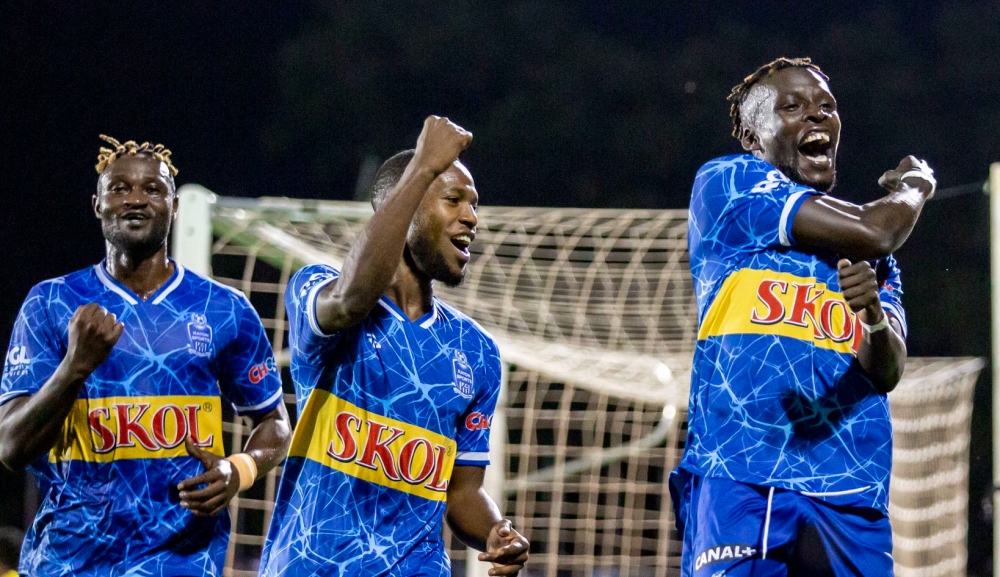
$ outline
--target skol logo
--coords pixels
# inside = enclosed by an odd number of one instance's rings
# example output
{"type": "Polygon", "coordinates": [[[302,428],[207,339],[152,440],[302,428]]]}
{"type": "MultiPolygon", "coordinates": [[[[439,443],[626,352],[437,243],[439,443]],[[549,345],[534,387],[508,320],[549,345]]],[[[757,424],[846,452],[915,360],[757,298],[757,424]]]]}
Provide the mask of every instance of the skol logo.
{"type": "Polygon", "coordinates": [[[468,415],[465,421],[465,426],[467,430],[471,431],[484,430],[488,430],[491,425],[490,418],[478,412],[473,412],[468,415]]]}
{"type": "Polygon", "coordinates": [[[856,315],[850,311],[841,294],[830,292],[813,282],[790,282],[783,280],[764,279],[758,286],[756,295],[759,302],[751,311],[751,322],[760,325],[771,325],[782,323],[796,327],[806,327],[812,329],[814,340],[830,339],[833,343],[851,343],[851,348],[856,351],[860,343],[860,326],[856,315]]]}
{"type": "Polygon", "coordinates": [[[444,501],[457,454],[457,445],[455,440],[445,435],[418,425],[371,412],[318,388],[312,392],[303,408],[288,451],[288,457],[304,457],[355,478],[433,501],[444,501]]]}
{"type": "Polygon", "coordinates": [[[424,437],[389,424],[379,422],[370,416],[366,420],[353,413],[345,411],[337,414],[334,421],[335,437],[326,449],[329,456],[341,463],[352,463],[363,468],[381,472],[389,481],[402,482],[437,492],[446,492],[448,485],[445,463],[449,451],[447,446],[435,443],[424,437]]]}
{"type": "Polygon", "coordinates": [[[257,384],[265,378],[268,374],[278,371],[277,366],[273,357],[268,357],[265,361],[259,364],[252,366],[248,372],[248,377],[251,383],[257,384]]]}
{"type": "Polygon", "coordinates": [[[118,403],[107,406],[102,406],[91,409],[88,415],[88,421],[93,439],[93,449],[96,454],[104,454],[116,449],[140,447],[148,451],[158,451],[162,449],[173,449],[183,444],[186,437],[191,436],[194,444],[200,447],[209,447],[213,445],[215,434],[209,434],[203,439],[200,434],[198,415],[204,406],[197,404],[165,404],[153,409],[149,403],[118,403]]]}
{"type": "Polygon", "coordinates": [[[75,460],[94,462],[109,462],[121,460],[187,457],[184,441],[189,435],[195,444],[214,454],[221,455],[223,450],[222,433],[221,399],[217,396],[190,395],[115,397],[77,399],[64,424],[63,434],[50,451],[49,460],[54,463],[75,460]]]}
{"type": "Polygon", "coordinates": [[[727,277],[701,322],[698,336],[699,340],[718,336],[751,334],[772,335],[812,342],[814,346],[847,354],[856,353],[862,337],[859,322],[846,303],[842,294],[831,289],[815,278],[768,270],[742,269],[727,277]]]}

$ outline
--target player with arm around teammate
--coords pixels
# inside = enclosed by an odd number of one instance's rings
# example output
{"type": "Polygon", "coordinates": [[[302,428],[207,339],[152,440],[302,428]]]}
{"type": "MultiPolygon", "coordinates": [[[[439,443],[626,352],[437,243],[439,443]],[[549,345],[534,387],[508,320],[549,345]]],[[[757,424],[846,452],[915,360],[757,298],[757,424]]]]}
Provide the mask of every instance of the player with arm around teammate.
{"type": "Polygon", "coordinates": [[[281,461],[291,436],[272,351],[257,314],[243,294],[188,270],[167,257],[167,238],[178,203],[170,152],[161,146],[105,139],[114,148],[102,148],[97,167],[99,179],[92,205],[105,237],[106,259],[97,265],[35,286],[24,302],[14,328],[0,387],[0,461],[11,470],[26,467],[37,477],[42,500],[36,519],[28,531],[20,561],[20,573],[35,576],[92,575],[221,576],[231,527],[226,507],[232,497],[281,461]],[[222,458],[222,397],[255,423],[243,452],[222,458]]]}
{"type": "Polygon", "coordinates": [[[452,574],[441,534],[442,517],[463,542],[482,551],[478,559],[494,563],[490,575],[517,575],[528,557],[528,543],[501,514],[481,485],[488,460],[489,426],[499,393],[501,367],[496,342],[478,324],[432,295],[435,280],[455,287],[462,281],[476,229],[478,196],[469,170],[457,159],[473,135],[444,118],[428,117],[414,149],[394,155],[379,168],[373,187],[374,215],[351,248],[340,271],[325,265],[309,265],[295,274],[286,291],[292,372],[300,415],[280,485],[261,565],[261,575],[443,576],[452,574]]]}
{"type": "Polygon", "coordinates": [[[832,197],[841,123],[827,77],[808,60],[780,58],[758,69],[732,91],[734,134],[748,153],[711,160],[699,170],[693,189],[689,221],[689,250],[700,316],[689,406],[689,435],[683,460],[671,477],[671,490],[684,540],[682,567],[683,575],[892,575],[891,534],[887,510],[892,438],[887,395],[901,379],[906,359],[906,324],[899,272],[891,253],[905,242],[936,183],[924,162],[908,156],[879,180],[887,195],[861,207],[832,197]]]}

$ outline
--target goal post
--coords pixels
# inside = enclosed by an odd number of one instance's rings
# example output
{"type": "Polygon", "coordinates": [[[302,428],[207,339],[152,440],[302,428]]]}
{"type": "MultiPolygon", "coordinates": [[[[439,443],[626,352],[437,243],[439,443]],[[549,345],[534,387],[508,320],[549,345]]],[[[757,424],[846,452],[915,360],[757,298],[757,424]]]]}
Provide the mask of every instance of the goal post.
{"type": "MultiPolygon", "coordinates": [[[[482,207],[466,283],[460,288],[436,287],[436,294],[477,320],[499,343],[507,388],[495,416],[491,452],[491,496],[533,543],[529,575],[568,577],[601,575],[666,577],[679,574],[680,544],[665,480],[683,452],[692,354],[696,340],[697,314],[686,249],[687,211],[508,207],[482,207]]],[[[910,359],[903,381],[890,397],[896,442],[890,496],[897,575],[944,576],[965,570],[966,559],[968,452],[972,389],[983,364],[980,359],[910,359]]],[[[338,266],[373,212],[365,203],[278,198],[236,199],[209,195],[211,271],[216,279],[244,291],[261,316],[283,370],[287,405],[295,410],[288,377],[287,330],[283,301],[287,279],[302,265],[316,261],[338,266]]],[[[252,575],[273,501],[279,468],[232,504],[234,526],[227,575],[252,575]]],[[[483,564],[448,534],[447,543],[458,574],[477,575],[483,564]]],[[[247,424],[235,418],[226,428],[233,440],[246,433],[247,424]]],[[[187,231],[184,213],[176,227],[187,231]]]]}
{"type": "Polygon", "coordinates": [[[990,217],[991,310],[992,362],[992,430],[993,463],[992,472],[993,536],[993,577],[1000,577],[1000,372],[997,368],[1000,361],[1000,161],[991,165],[989,175],[990,217]]]}

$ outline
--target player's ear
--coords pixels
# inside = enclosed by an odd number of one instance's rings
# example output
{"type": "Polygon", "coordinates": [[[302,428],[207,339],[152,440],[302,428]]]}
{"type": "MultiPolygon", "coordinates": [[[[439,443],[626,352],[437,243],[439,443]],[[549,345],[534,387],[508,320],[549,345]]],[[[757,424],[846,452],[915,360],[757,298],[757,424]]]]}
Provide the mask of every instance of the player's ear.
{"type": "Polygon", "coordinates": [[[96,194],[92,196],[92,205],[95,215],[99,220],[100,216],[100,197],[96,194]]]}
{"type": "Polygon", "coordinates": [[[753,153],[761,150],[760,141],[758,137],[754,131],[746,127],[741,128],[740,141],[742,146],[745,151],[753,153]]]}

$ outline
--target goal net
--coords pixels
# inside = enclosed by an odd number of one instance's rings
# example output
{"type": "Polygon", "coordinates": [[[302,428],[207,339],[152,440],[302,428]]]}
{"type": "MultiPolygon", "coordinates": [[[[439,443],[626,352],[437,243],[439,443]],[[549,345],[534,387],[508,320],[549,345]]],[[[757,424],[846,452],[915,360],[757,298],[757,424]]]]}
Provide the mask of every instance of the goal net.
{"type": "MultiPolygon", "coordinates": [[[[686,251],[687,211],[483,207],[466,283],[457,289],[438,286],[435,293],[479,321],[497,339],[505,366],[505,390],[494,425],[492,473],[501,475],[492,492],[504,512],[533,543],[527,574],[554,577],[679,575],[680,546],[665,480],[683,450],[691,357],[696,337],[697,316],[686,251]]],[[[895,435],[894,466],[890,498],[897,575],[964,575],[966,558],[968,449],[972,390],[983,362],[977,358],[909,359],[903,382],[890,397],[895,435]]],[[[246,293],[262,317],[283,371],[287,405],[293,414],[283,297],[288,278],[302,265],[319,261],[339,266],[372,210],[363,203],[268,198],[243,200],[211,196],[211,264],[215,278],[246,293]]],[[[227,575],[254,575],[281,468],[232,502],[234,530],[227,562],[227,575]]],[[[456,540],[448,536],[455,574],[482,574],[456,540]]],[[[233,445],[240,446],[248,432],[247,424],[235,417],[227,427],[233,445]]]]}

